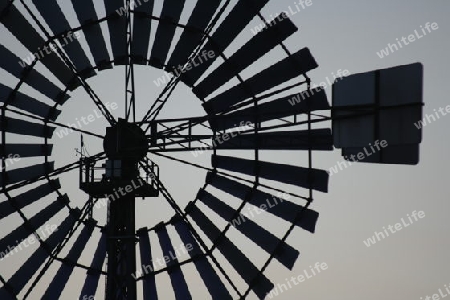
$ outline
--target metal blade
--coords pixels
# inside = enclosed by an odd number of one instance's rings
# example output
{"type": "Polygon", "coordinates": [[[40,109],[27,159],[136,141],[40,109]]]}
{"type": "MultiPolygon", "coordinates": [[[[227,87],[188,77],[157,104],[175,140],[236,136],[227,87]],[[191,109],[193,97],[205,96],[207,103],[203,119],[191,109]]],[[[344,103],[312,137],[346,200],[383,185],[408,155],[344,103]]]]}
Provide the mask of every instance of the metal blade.
{"type": "MultiPolygon", "coordinates": [[[[30,113],[34,114],[43,118],[50,116],[50,120],[55,120],[61,112],[60,110],[55,110],[50,106],[39,101],[25,94],[18,92],[16,92],[13,97],[12,101],[7,103],[12,106],[26,111],[30,113]]],[[[14,90],[0,83],[0,101],[4,103],[10,97],[14,90]]]]}
{"type": "Polygon", "coordinates": [[[58,39],[58,41],[74,65],[80,75],[86,78],[94,76],[96,74],[90,62],[76,37],[81,33],[79,32],[75,33],[71,31],[71,27],[69,23],[60,8],[56,0],[48,0],[44,1],[36,0],[31,0],[52,31],[54,35],[58,35],[64,33],[62,37],[58,39]]]}
{"type": "Polygon", "coordinates": [[[133,35],[132,45],[131,50],[131,56],[134,63],[141,64],[147,64],[150,36],[152,24],[152,19],[148,18],[148,15],[152,15],[154,6],[154,0],[147,1],[136,6],[134,10],[133,35]]]}
{"type": "Polygon", "coordinates": [[[224,111],[229,111],[232,106],[290,80],[309,71],[318,67],[316,62],[310,52],[308,48],[304,48],[258,73],[244,82],[235,86],[211,99],[205,103],[203,105],[208,113],[211,114],[224,111]]]}
{"type": "Polygon", "coordinates": [[[279,182],[316,190],[323,192],[327,192],[328,188],[328,172],[322,170],[311,168],[311,169],[290,165],[273,163],[262,161],[257,161],[225,156],[214,155],[212,158],[212,164],[214,167],[234,172],[237,172],[252,176],[258,175],[263,178],[279,182]]]}
{"type": "Polygon", "coordinates": [[[49,144],[45,145],[46,144],[5,144],[3,149],[0,152],[2,157],[10,157],[15,155],[19,155],[21,157],[33,157],[48,156],[52,154],[53,145],[49,144]]]}
{"type": "Polygon", "coordinates": [[[319,110],[326,110],[330,108],[327,99],[325,91],[321,88],[308,91],[303,91],[299,93],[274,100],[263,104],[259,104],[257,110],[254,106],[230,113],[222,117],[212,117],[209,122],[212,128],[217,131],[233,128],[246,123],[253,123],[257,120],[259,122],[263,122],[287,117],[319,110]],[[293,106],[291,102],[292,100],[296,103],[293,106]],[[298,103],[295,99],[299,99],[298,103]]]}
{"type": "Polygon", "coordinates": [[[106,234],[103,232],[96,248],[92,262],[90,266],[90,270],[88,272],[79,298],[81,299],[85,296],[95,295],[100,277],[103,264],[106,257],[106,234]]]}
{"type": "Polygon", "coordinates": [[[47,196],[56,190],[60,188],[59,180],[56,179],[49,182],[50,183],[45,183],[37,187],[26,192],[16,196],[13,198],[14,204],[13,207],[9,201],[5,201],[0,204],[0,220],[6,217],[15,212],[19,209],[21,209],[47,196]]]}
{"type": "Polygon", "coordinates": [[[223,142],[221,143],[217,143],[216,149],[225,149],[229,150],[248,149],[275,150],[306,150],[310,149],[315,150],[333,150],[333,141],[331,131],[330,129],[314,129],[309,132],[307,130],[272,132],[263,132],[256,135],[254,134],[240,134],[235,132],[235,137],[230,133],[219,135],[216,137],[223,142]]]}
{"type": "Polygon", "coordinates": [[[230,80],[239,73],[255,62],[287,38],[297,31],[297,27],[287,18],[280,21],[275,20],[270,23],[268,28],[260,32],[244,45],[226,61],[216,69],[210,73],[207,77],[196,86],[194,87],[193,92],[200,98],[205,98],[230,80]]]}
{"type": "Polygon", "coordinates": [[[0,45],[0,57],[3,59],[0,59],[0,67],[14,76],[19,79],[23,78],[25,76],[25,78],[24,82],[56,102],[62,104],[70,97],[65,94],[63,96],[63,91],[49,80],[34,69],[29,69],[27,74],[24,73],[24,70],[19,63],[18,63],[21,59],[12,53],[12,52],[2,45],[0,45]]]}
{"type": "Polygon", "coordinates": [[[208,173],[207,182],[216,188],[234,196],[242,200],[248,200],[248,202],[254,206],[261,208],[265,207],[267,212],[289,222],[293,222],[298,212],[302,211],[302,218],[296,222],[296,225],[312,233],[314,233],[317,220],[319,214],[313,210],[307,209],[290,201],[286,201],[286,200],[258,190],[253,190],[248,186],[223,176],[213,173],[208,173]]]}
{"type": "MultiPolygon", "coordinates": [[[[58,270],[52,281],[45,292],[43,299],[56,299],[60,296],[68,282],[70,277],[74,271],[75,265],[70,265],[66,263],[63,263],[58,270]]],[[[68,254],[66,258],[72,262],[77,262],[90,238],[95,227],[96,222],[90,219],[90,222],[84,224],[84,226],[81,232],[74,243],[68,254]]]]}
{"type": "MultiPolygon", "coordinates": [[[[213,299],[232,299],[232,298],[227,289],[214,269],[209,261],[206,256],[205,257],[197,258],[194,261],[195,266],[202,279],[210,294],[213,299]]],[[[176,230],[184,244],[185,245],[191,245],[192,250],[189,253],[191,257],[198,255],[202,255],[203,252],[186,224],[184,220],[179,219],[173,224],[176,230]]]]}
{"type": "Polygon", "coordinates": [[[126,64],[128,51],[127,48],[127,40],[126,29],[127,23],[125,14],[121,15],[117,12],[124,8],[124,0],[104,0],[105,7],[108,18],[107,22],[109,30],[110,40],[115,65],[121,65],[126,64]]]}
{"type": "MultiPolygon", "coordinates": [[[[17,9],[14,5],[11,5],[6,13],[1,17],[0,22],[30,51],[30,55],[34,55],[40,57],[40,61],[57,77],[60,82],[71,89],[74,89],[79,86],[79,81],[73,81],[74,75],[61,59],[53,51],[45,52],[42,47],[44,46],[45,41],[37,32],[33,27],[17,9]]],[[[8,1],[6,0],[0,0],[0,7],[5,7],[8,1]]]]}
{"type": "Polygon", "coordinates": [[[107,50],[105,36],[102,31],[99,23],[92,23],[99,19],[98,18],[93,2],[89,1],[83,1],[71,0],[72,4],[76,13],[78,19],[81,25],[88,25],[82,28],[85,38],[89,46],[91,52],[94,58],[95,63],[100,69],[111,68],[111,59],[107,50]]]}
{"type": "MultiPolygon", "coordinates": [[[[55,215],[62,209],[64,208],[64,203],[59,199],[57,199],[29,219],[29,224],[23,224],[17,228],[0,240],[0,252],[6,254],[11,252],[15,250],[17,254],[18,249],[22,249],[21,243],[29,237],[32,233],[29,226],[30,225],[36,230],[46,223],[50,219],[55,215]]],[[[32,239],[37,240],[33,235],[32,239]]],[[[11,255],[15,255],[12,252],[11,255]]]]}
{"type": "Polygon", "coordinates": [[[183,9],[185,4],[185,0],[177,0],[173,1],[164,1],[163,8],[161,14],[152,49],[149,63],[154,67],[161,68],[165,63],[170,46],[177,27],[174,23],[178,23],[183,9]]]}
{"type": "Polygon", "coordinates": [[[234,209],[205,190],[201,190],[197,197],[199,200],[228,222],[243,234],[264,250],[270,255],[276,251],[278,255],[274,257],[287,268],[292,269],[293,266],[299,255],[299,251],[293,248],[293,247],[282,241],[274,235],[250,219],[248,214],[245,213],[241,213],[235,216],[236,212],[234,209]]]}
{"type": "Polygon", "coordinates": [[[194,84],[201,76],[225,50],[238,35],[266,4],[270,0],[240,0],[233,8],[207,42],[199,53],[193,60],[196,61],[202,61],[202,63],[181,75],[182,81],[189,86],[193,86],[194,84]],[[205,61],[201,60],[200,54],[212,51],[216,54],[213,58],[205,61]]]}
{"type": "MultiPolygon", "coordinates": [[[[217,240],[221,233],[214,223],[203,214],[197,206],[190,205],[188,212],[190,216],[201,229],[208,237],[213,242],[217,243],[217,248],[221,253],[229,262],[247,284],[251,284],[253,279],[258,275],[259,271],[257,267],[240,251],[238,247],[231,242],[226,236],[222,237],[220,241],[217,240]]],[[[261,274],[256,284],[252,286],[252,289],[259,298],[263,299],[270,290],[274,287],[273,283],[262,274],[261,274]]]]}
{"type": "Polygon", "coordinates": [[[23,120],[16,119],[8,117],[4,117],[3,122],[0,122],[0,129],[10,133],[15,133],[15,134],[32,136],[45,138],[44,137],[50,138],[55,130],[55,127],[47,126],[37,123],[33,123],[23,120]]]}
{"type": "Polygon", "coordinates": [[[153,266],[152,257],[151,246],[148,233],[147,228],[143,228],[138,230],[139,240],[139,244],[142,267],[142,271],[145,272],[145,277],[143,280],[143,296],[144,300],[157,300],[158,298],[157,293],[155,276],[153,273],[153,266]]]}
{"type": "Polygon", "coordinates": [[[192,299],[185,277],[178,263],[178,259],[175,255],[175,251],[173,247],[169,236],[167,230],[165,226],[162,226],[156,230],[164,257],[168,257],[170,259],[169,262],[166,261],[168,267],[170,268],[168,272],[170,277],[176,300],[187,300],[192,299]]]}
{"type": "Polygon", "coordinates": [[[75,209],[70,213],[62,223],[58,226],[58,230],[54,231],[45,241],[47,249],[41,246],[37,249],[19,269],[6,283],[12,287],[15,295],[17,295],[24,287],[41,266],[49,256],[51,254],[47,251],[53,251],[59,242],[60,243],[74,225],[80,215],[80,211],[75,209]]]}
{"type": "Polygon", "coordinates": [[[198,0],[185,28],[182,33],[178,42],[175,47],[167,64],[169,69],[183,65],[187,62],[188,58],[200,43],[206,29],[214,14],[218,8],[221,1],[219,0],[198,0]]]}
{"type": "Polygon", "coordinates": [[[9,184],[20,182],[20,181],[32,179],[32,178],[41,176],[50,172],[54,170],[54,162],[48,162],[50,163],[36,164],[31,166],[20,168],[13,169],[6,172],[6,178],[0,178],[0,184],[8,185],[9,184]]]}

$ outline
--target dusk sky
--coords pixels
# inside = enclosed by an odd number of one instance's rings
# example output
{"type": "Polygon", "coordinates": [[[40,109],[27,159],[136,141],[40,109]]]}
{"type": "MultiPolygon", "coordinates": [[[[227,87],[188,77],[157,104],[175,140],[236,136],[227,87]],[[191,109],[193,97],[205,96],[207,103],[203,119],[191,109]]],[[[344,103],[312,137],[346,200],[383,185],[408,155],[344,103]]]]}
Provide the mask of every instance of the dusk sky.
{"type": "MultiPolygon", "coordinates": [[[[269,20],[284,11],[300,30],[286,40],[285,45],[293,53],[307,46],[320,67],[307,73],[314,84],[325,84],[329,104],[332,98],[330,83],[339,74],[347,75],[420,62],[424,69],[423,87],[424,115],[440,116],[433,121],[430,116],[424,128],[418,165],[386,165],[356,163],[330,176],[328,193],[315,192],[310,208],[320,213],[315,233],[311,234],[296,227],[286,242],[301,252],[291,271],[275,260],[264,273],[276,285],[272,299],[287,300],[297,299],[320,300],[337,299],[358,300],[398,299],[403,300],[440,299],[450,294],[450,272],[448,258],[450,243],[447,235],[450,204],[447,190],[450,144],[446,128],[450,128],[450,119],[444,109],[450,104],[448,79],[450,42],[450,2],[445,0],[427,1],[413,0],[345,1],[327,0],[271,0],[260,12],[269,20]],[[302,282],[294,284],[291,278],[311,273],[314,265],[324,267],[302,282]],[[287,290],[280,291],[281,284],[285,284],[291,282],[287,290]],[[441,298],[430,298],[436,293],[441,298]]],[[[159,165],[161,178],[180,207],[184,208],[205,184],[205,171],[152,155],[148,156],[159,165]]],[[[111,70],[103,70],[87,81],[108,106],[115,117],[124,117],[124,67],[118,66],[111,70]]],[[[149,66],[136,66],[136,90],[137,120],[141,119],[163,87],[156,82],[167,76],[164,72],[149,66]]],[[[159,118],[178,118],[205,115],[203,107],[189,87],[179,83],[159,118]]],[[[136,229],[153,226],[172,217],[173,211],[161,196],[156,198],[137,199],[136,229]]],[[[74,124],[83,117],[96,116],[96,108],[83,89],[79,88],[70,93],[70,100],[63,105],[57,121],[64,124],[74,124]]],[[[65,134],[58,127],[51,140],[54,146],[52,157],[56,168],[80,159],[75,150],[80,144],[80,133],[65,134]]],[[[307,157],[303,151],[262,151],[261,160],[307,167],[307,157]]],[[[88,196],[78,188],[78,171],[73,171],[60,177],[63,192],[68,194],[73,207],[82,207],[88,196]]],[[[0,275],[7,281],[36,249],[38,245],[33,245],[0,262],[0,275]]],[[[328,171],[343,161],[340,148],[329,151],[314,151],[312,167],[328,171]]],[[[192,265],[183,268],[193,299],[211,299],[192,265]]],[[[241,73],[246,79],[284,57],[279,46],[241,73]]],[[[77,299],[84,282],[86,271],[76,269],[60,299],[77,299]]],[[[259,265],[263,260],[261,249],[245,240],[245,236],[234,230],[231,237],[240,242],[240,250],[259,265]]],[[[30,52],[0,25],[1,43],[24,60],[30,52]]],[[[255,221],[279,237],[285,232],[288,224],[265,214],[255,217],[255,221]]],[[[251,38],[262,22],[254,18],[225,53],[231,55],[251,38]]],[[[59,261],[49,269],[28,299],[40,299],[59,268],[59,261]]],[[[177,158],[207,167],[211,167],[211,151],[195,156],[190,152],[172,154],[177,158]]],[[[162,274],[156,280],[159,299],[175,299],[168,274],[162,274]]],[[[22,224],[20,216],[16,213],[0,221],[0,239],[22,224]]],[[[100,233],[95,232],[79,261],[89,266],[100,233]]],[[[104,136],[107,123],[104,118],[97,118],[81,128],[104,136]]],[[[71,25],[78,26],[76,15],[69,0],[57,0],[71,25]]],[[[92,156],[103,150],[100,138],[84,137],[87,149],[92,156]]],[[[29,218],[51,202],[50,198],[23,210],[29,218]]],[[[224,155],[253,159],[253,151],[223,151],[224,155]]],[[[103,226],[106,219],[106,206],[94,210],[93,217],[103,226]]],[[[306,189],[273,183],[281,191],[307,194],[306,189]]],[[[196,1],[187,0],[180,22],[185,24],[196,1]]],[[[1,84],[13,86],[18,80],[0,69],[1,84]]],[[[246,285],[235,271],[229,271],[239,288],[245,289],[246,285]]],[[[105,14],[104,2],[95,0],[95,7],[100,18],[105,14]]],[[[11,143],[33,143],[26,137],[12,135],[11,143]]],[[[95,299],[103,299],[105,282],[102,277],[95,299]]],[[[236,208],[237,201],[224,193],[222,200],[236,208]]],[[[62,212],[50,219],[48,224],[59,224],[63,218],[62,212]]],[[[33,160],[24,159],[13,167],[28,166],[33,160]]],[[[155,15],[161,12],[162,1],[155,1],[155,15]]],[[[90,51],[82,34],[79,41],[85,51],[90,51]]],[[[150,43],[154,40],[156,25],[154,21],[150,43]]],[[[36,94],[28,85],[22,92],[36,94]]],[[[163,256],[160,248],[153,253],[154,257],[163,256]]],[[[41,65],[42,74],[51,77],[49,72],[41,65]]],[[[157,244],[156,234],[152,233],[149,239],[157,244]]],[[[321,124],[322,128],[331,128],[331,122],[321,124]]],[[[217,220],[216,226],[222,228],[224,220],[217,220]]],[[[289,199],[297,204],[304,205],[299,199],[289,199]]],[[[258,299],[253,292],[247,299],[258,299]]],[[[238,82],[232,79],[227,88],[238,82]]],[[[37,95],[38,100],[44,99],[44,95],[37,95]]],[[[0,203],[7,200],[2,194],[0,203]]],[[[139,282],[138,292],[143,288],[139,282]]],[[[101,28],[107,30],[106,23],[101,28]]]]}

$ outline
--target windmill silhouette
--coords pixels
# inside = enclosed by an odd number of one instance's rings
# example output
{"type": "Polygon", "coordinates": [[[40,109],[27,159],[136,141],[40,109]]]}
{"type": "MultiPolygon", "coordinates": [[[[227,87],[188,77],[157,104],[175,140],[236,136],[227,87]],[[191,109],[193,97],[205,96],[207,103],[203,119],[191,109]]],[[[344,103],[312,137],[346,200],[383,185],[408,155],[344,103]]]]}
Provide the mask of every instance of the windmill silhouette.
{"type": "Polygon", "coordinates": [[[92,2],[71,1],[79,24],[73,28],[56,0],[24,2],[0,0],[0,21],[34,56],[34,60],[26,69],[16,62],[21,60],[7,48],[0,45],[0,67],[20,80],[14,88],[0,84],[3,105],[1,118],[3,167],[10,155],[39,158],[41,162],[18,168],[6,166],[1,173],[2,192],[7,200],[1,202],[0,218],[16,213],[22,218],[21,226],[12,229],[0,242],[0,251],[6,255],[12,251],[10,246],[34,234],[40,245],[9,279],[1,278],[0,299],[16,299],[19,294],[28,300],[54,261],[61,262],[56,275],[45,290],[43,299],[58,299],[64,289],[71,285],[70,278],[76,268],[86,269],[85,280],[77,296],[81,299],[97,294],[100,277],[105,276],[105,299],[158,299],[157,281],[159,274],[168,274],[176,299],[192,299],[192,284],[200,280],[213,299],[245,299],[251,292],[262,300],[274,286],[265,270],[274,259],[291,270],[300,253],[285,241],[296,226],[313,234],[319,214],[310,208],[315,191],[328,192],[328,172],[313,167],[313,152],[342,148],[343,157],[356,155],[369,145],[385,139],[389,146],[360,161],[377,163],[418,164],[421,132],[410,125],[422,115],[422,65],[417,64],[353,75],[337,81],[333,86],[333,103],[330,107],[324,88],[312,88],[308,72],[319,66],[307,47],[292,53],[283,43],[298,30],[285,14],[267,22],[260,12],[269,0],[240,0],[233,7],[229,1],[197,0],[186,24],[179,23],[186,2],[182,0],[164,1],[161,13],[154,16],[154,1],[104,0],[106,15],[100,18],[92,2]],[[159,166],[152,161],[152,154],[208,171],[204,185],[187,207],[180,207],[159,176],[159,166]],[[74,89],[83,89],[109,124],[103,136],[61,124],[57,118],[74,89]],[[65,127],[103,140],[103,152],[88,156],[83,150],[85,142],[81,144],[79,160],[56,169],[52,160],[52,137],[56,127],[65,127]],[[152,103],[144,118],[136,121],[135,65],[144,65],[172,72],[174,76],[152,103]],[[125,96],[123,118],[116,119],[87,81],[103,70],[124,66],[125,96]],[[206,114],[201,116],[166,119],[157,118],[179,83],[189,86],[201,102],[206,114]],[[151,228],[135,229],[136,197],[163,197],[173,210],[173,217],[151,228]],[[61,174],[77,170],[80,175],[79,187],[90,196],[82,208],[73,208],[67,194],[63,193],[59,180],[61,174]],[[307,154],[307,165],[282,164],[261,159],[262,152],[283,150],[302,151],[307,154]],[[228,57],[224,52],[255,17],[266,23],[266,28],[254,36],[228,57]],[[279,237],[270,231],[270,223],[260,224],[243,210],[248,206],[258,208],[289,225],[279,237]],[[173,152],[193,151],[206,143],[206,148],[211,151],[211,167],[204,167],[169,155],[173,152]],[[240,74],[277,47],[281,47],[286,56],[246,79],[240,74]],[[266,254],[264,261],[257,266],[230,233],[232,227],[266,254]],[[99,226],[92,216],[95,202],[109,194],[107,224],[99,226]],[[50,217],[64,212],[65,218],[54,232],[46,236],[40,229],[50,217]],[[46,197],[53,201],[29,219],[22,210],[46,197]],[[277,185],[303,187],[305,194],[287,192],[293,201],[272,196],[274,192],[286,192],[277,185]],[[160,270],[154,270],[152,252],[157,246],[168,260],[160,270]],[[51,100],[52,106],[21,91],[24,83],[51,100]],[[80,259],[87,243],[97,246],[89,264],[80,263],[80,259]],[[252,153],[252,159],[223,155],[228,149],[252,153]],[[53,82],[35,69],[38,63],[46,67],[58,83],[53,82]],[[194,265],[198,279],[187,278],[184,269],[185,265],[194,265]],[[80,40],[73,38],[77,33],[84,35],[90,54],[84,51],[80,40]],[[20,136],[24,142],[16,144],[8,141],[10,134],[20,136]],[[230,269],[246,283],[244,288],[237,285],[230,269]],[[233,78],[239,82],[222,92],[217,92],[233,78]],[[193,134],[198,127],[208,127],[209,134],[193,134]],[[186,250],[190,258],[180,261],[176,254],[186,250]],[[222,193],[239,200],[239,205],[233,206],[222,193]],[[173,242],[179,238],[187,248],[179,249],[173,242]],[[137,267],[136,252],[138,247],[142,266],[137,267]],[[302,100],[293,105],[288,101],[294,97],[302,100]],[[152,45],[149,37],[153,29],[156,33],[152,45]],[[331,116],[320,115],[318,111],[331,112],[331,116]],[[108,27],[109,40],[105,34],[103,23],[108,27]],[[17,2],[22,5],[27,14],[17,8],[17,2]],[[179,39],[174,40],[175,32],[181,32],[179,39]],[[36,143],[25,143],[30,136],[36,143]],[[65,257],[60,256],[64,248],[68,251],[65,257]],[[138,291],[137,282],[142,283],[142,290],[138,291]],[[325,127],[332,121],[333,129],[325,127]]]}

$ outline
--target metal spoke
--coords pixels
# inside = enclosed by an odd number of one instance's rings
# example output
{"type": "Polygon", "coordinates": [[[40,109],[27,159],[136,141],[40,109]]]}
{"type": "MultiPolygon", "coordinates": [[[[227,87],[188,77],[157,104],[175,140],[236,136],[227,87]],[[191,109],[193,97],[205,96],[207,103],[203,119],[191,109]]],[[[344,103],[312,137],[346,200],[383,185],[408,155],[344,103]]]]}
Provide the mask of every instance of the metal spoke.
{"type": "MultiPolygon", "coordinates": [[[[172,78],[172,79],[169,83],[154,102],[144,118],[143,119],[144,122],[151,119],[155,119],[158,115],[167,101],[168,99],[175,89],[180,80],[179,78],[172,78]],[[167,95],[163,101],[162,99],[163,95],[167,92],[167,95]]],[[[147,132],[149,130],[150,126],[149,124],[146,129],[143,131],[147,132]]]]}
{"type": "Polygon", "coordinates": [[[5,107],[4,106],[5,110],[15,113],[19,115],[25,116],[37,121],[42,122],[43,122],[45,126],[47,124],[51,124],[70,129],[78,132],[104,139],[105,138],[101,135],[97,134],[64,124],[54,121],[49,120],[30,114],[18,111],[18,110],[11,108],[5,107]]]}
{"type": "MultiPolygon", "coordinates": [[[[217,170],[212,168],[206,167],[193,163],[180,159],[168,156],[157,152],[153,152],[153,154],[174,161],[200,169],[208,171],[217,173],[218,174],[241,181],[252,184],[254,184],[254,182],[250,180],[242,178],[238,176],[229,174],[224,172],[218,171],[217,170]]],[[[285,191],[263,184],[259,183],[258,185],[262,187],[270,190],[287,194],[294,197],[308,201],[309,197],[302,196],[295,193],[286,193],[285,191]]]]}
{"type": "Polygon", "coordinates": [[[179,206],[176,203],[172,196],[159,179],[159,177],[155,175],[149,166],[147,160],[140,163],[143,167],[147,174],[150,173],[150,175],[156,183],[160,192],[162,192],[164,197],[169,204],[182,219],[186,224],[191,232],[193,236],[197,241],[203,250],[205,254],[210,256],[211,259],[217,267],[225,277],[229,283],[238,294],[240,294],[237,288],[212,253],[212,250],[207,248],[207,246],[193,226],[187,217],[187,214],[183,212],[179,206]]]}
{"type": "MultiPolygon", "coordinates": [[[[132,15],[129,11],[126,15],[127,20],[126,21],[127,48],[127,62],[125,66],[125,118],[128,122],[131,114],[133,122],[137,121],[136,120],[135,93],[134,61],[131,57],[131,49],[133,46],[132,25],[131,20],[131,15],[132,15]]],[[[130,4],[131,0],[126,0],[126,6],[129,10],[131,8],[130,4]]]]}
{"type": "MultiPolygon", "coordinates": [[[[8,187],[5,187],[0,190],[0,192],[5,193],[9,192],[28,185],[35,183],[39,181],[71,171],[78,168],[80,164],[80,161],[76,161],[78,162],[73,162],[61,167],[56,169],[53,171],[43,175],[21,182],[15,184],[8,187]]],[[[100,153],[90,157],[95,161],[97,161],[104,158],[106,153],[102,152],[100,153]]]]}

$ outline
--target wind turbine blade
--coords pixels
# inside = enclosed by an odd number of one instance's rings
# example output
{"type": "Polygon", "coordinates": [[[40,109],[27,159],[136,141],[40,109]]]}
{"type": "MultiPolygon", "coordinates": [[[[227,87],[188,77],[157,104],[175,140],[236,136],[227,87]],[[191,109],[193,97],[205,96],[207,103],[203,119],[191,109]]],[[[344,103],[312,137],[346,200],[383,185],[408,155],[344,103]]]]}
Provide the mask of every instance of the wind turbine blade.
{"type": "Polygon", "coordinates": [[[258,105],[257,109],[253,106],[237,111],[232,112],[224,116],[216,117],[218,118],[212,117],[210,121],[211,127],[217,131],[236,127],[236,125],[248,123],[255,123],[255,121],[262,122],[269,121],[319,110],[326,110],[330,108],[325,91],[321,88],[318,88],[283,97],[258,105]],[[291,100],[295,102],[293,106],[291,100]]]}
{"type": "MultiPolygon", "coordinates": [[[[55,120],[61,111],[59,110],[55,110],[50,106],[31,97],[25,94],[18,92],[14,92],[12,100],[7,104],[12,106],[26,111],[30,113],[34,114],[43,118],[49,116],[50,120],[55,120]]],[[[13,93],[13,89],[2,84],[0,84],[0,101],[5,103],[13,93]]]]}
{"type": "Polygon", "coordinates": [[[14,54],[12,52],[2,45],[0,45],[0,67],[14,76],[18,79],[25,78],[24,82],[32,87],[49,98],[58,103],[63,104],[69,97],[66,93],[63,97],[63,91],[44,76],[34,69],[29,69],[27,74],[24,70],[20,64],[21,59],[14,54]]]}
{"type": "Polygon", "coordinates": [[[23,158],[26,157],[33,157],[50,156],[52,152],[53,145],[49,144],[45,145],[46,144],[6,144],[0,154],[4,157],[18,155],[23,158]]]}

